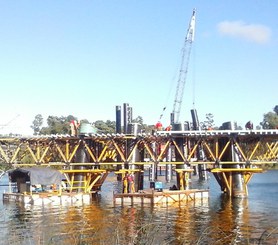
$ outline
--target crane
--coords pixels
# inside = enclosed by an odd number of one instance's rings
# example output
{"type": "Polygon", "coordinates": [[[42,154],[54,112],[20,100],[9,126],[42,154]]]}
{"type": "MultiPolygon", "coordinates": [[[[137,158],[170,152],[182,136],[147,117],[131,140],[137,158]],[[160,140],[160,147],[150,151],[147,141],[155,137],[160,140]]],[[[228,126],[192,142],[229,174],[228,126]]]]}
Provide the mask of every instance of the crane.
{"type": "Polygon", "coordinates": [[[4,124],[1,124],[0,126],[0,130],[8,126],[21,115],[19,114],[17,114],[17,115],[4,124]]]}
{"type": "Polygon", "coordinates": [[[179,121],[180,114],[183,97],[184,92],[184,88],[188,71],[188,67],[189,63],[192,44],[194,40],[195,30],[195,25],[196,9],[193,9],[192,17],[191,18],[185,39],[184,45],[182,49],[182,56],[178,79],[176,89],[175,97],[173,106],[173,110],[171,114],[171,124],[178,123],[179,121]]]}

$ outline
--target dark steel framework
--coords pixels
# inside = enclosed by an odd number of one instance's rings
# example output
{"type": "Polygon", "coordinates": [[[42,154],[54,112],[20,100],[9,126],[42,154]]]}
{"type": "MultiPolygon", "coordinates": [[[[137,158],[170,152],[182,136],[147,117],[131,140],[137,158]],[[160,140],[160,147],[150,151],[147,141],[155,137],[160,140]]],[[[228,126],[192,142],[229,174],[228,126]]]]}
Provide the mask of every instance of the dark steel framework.
{"type": "Polygon", "coordinates": [[[131,135],[123,134],[101,134],[87,135],[80,137],[61,136],[57,135],[53,136],[40,136],[24,138],[19,138],[4,137],[0,138],[0,158],[2,166],[7,169],[29,165],[53,166],[65,170],[70,170],[79,165],[86,166],[86,169],[111,169],[111,165],[117,165],[122,169],[138,168],[142,170],[144,165],[152,165],[156,166],[165,164],[170,164],[173,168],[180,169],[177,165],[182,165],[189,168],[201,164],[206,164],[208,168],[215,176],[224,192],[232,194],[232,181],[230,177],[234,172],[239,173],[245,178],[246,186],[249,181],[253,173],[262,171],[258,168],[263,164],[277,164],[278,160],[278,130],[214,130],[210,131],[159,131],[153,134],[148,135],[144,134],[131,135]],[[84,148],[88,162],[78,162],[75,155],[80,147],[84,148]],[[237,159],[231,159],[226,157],[231,150],[237,155],[237,159]],[[200,148],[204,153],[203,159],[198,159],[200,148]],[[169,151],[173,151],[172,158],[167,157],[169,151]],[[139,157],[133,157],[136,153],[139,157]]]}

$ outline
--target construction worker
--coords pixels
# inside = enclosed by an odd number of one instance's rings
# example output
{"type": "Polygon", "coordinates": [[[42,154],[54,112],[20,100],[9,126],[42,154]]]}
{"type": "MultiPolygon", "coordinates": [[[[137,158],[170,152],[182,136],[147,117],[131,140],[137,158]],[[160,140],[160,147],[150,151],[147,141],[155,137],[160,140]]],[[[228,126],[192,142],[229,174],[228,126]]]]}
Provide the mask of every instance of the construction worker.
{"type": "Polygon", "coordinates": [[[253,128],[253,123],[250,121],[248,121],[245,126],[246,129],[252,130],[253,128]]]}
{"type": "Polygon", "coordinates": [[[135,191],[134,176],[133,174],[129,174],[127,178],[128,179],[128,183],[130,190],[129,191],[130,193],[134,193],[135,191]]]}
{"type": "Polygon", "coordinates": [[[78,129],[80,125],[80,122],[78,122],[75,120],[71,120],[70,123],[71,132],[71,136],[77,136],[78,132],[78,129]]]}
{"type": "Polygon", "coordinates": [[[128,193],[128,181],[127,174],[125,174],[125,176],[123,178],[123,193],[128,193]]]}
{"type": "Polygon", "coordinates": [[[155,126],[155,129],[159,131],[162,130],[162,123],[159,121],[158,121],[155,126]]]}
{"type": "Polygon", "coordinates": [[[185,189],[184,186],[184,176],[185,178],[184,173],[180,173],[179,176],[180,174],[180,185],[179,190],[184,190],[185,189]]]}
{"type": "Polygon", "coordinates": [[[171,131],[172,129],[172,125],[169,125],[168,128],[167,126],[165,130],[167,131],[171,131]]]}

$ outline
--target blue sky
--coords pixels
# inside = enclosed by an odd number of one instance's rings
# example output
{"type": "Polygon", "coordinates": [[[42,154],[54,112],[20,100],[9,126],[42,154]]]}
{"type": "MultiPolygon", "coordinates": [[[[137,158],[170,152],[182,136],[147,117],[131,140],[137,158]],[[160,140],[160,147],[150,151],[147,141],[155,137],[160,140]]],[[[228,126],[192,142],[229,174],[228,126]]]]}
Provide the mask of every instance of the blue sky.
{"type": "Polygon", "coordinates": [[[235,1],[129,0],[102,0],[16,1],[0,0],[0,78],[2,102],[0,124],[4,125],[13,120],[8,126],[0,126],[0,133],[11,131],[18,133],[29,133],[32,122],[36,114],[42,114],[45,119],[50,115],[59,116],[73,115],[81,119],[85,118],[92,122],[99,120],[115,120],[115,106],[129,103],[133,108],[133,117],[142,116],[145,123],[154,125],[162,112],[163,106],[167,108],[163,115],[162,122],[165,127],[169,122],[169,116],[173,106],[178,72],[181,60],[181,51],[193,9],[196,8],[196,30],[185,88],[180,121],[191,120],[190,109],[197,109],[200,121],[204,120],[207,113],[213,113],[216,127],[227,121],[235,121],[242,126],[250,119],[257,126],[266,112],[271,111],[277,103],[278,51],[278,2],[255,0],[235,1]]]}

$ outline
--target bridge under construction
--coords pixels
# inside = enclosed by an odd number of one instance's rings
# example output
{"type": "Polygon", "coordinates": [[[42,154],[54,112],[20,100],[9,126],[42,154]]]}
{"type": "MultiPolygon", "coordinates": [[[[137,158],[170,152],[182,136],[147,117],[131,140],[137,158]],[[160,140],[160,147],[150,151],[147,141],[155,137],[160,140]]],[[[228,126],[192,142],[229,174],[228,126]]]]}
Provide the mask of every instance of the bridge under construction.
{"type": "Polygon", "coordinates": [[[143,178],[144,172],[148,168],[150,182],[156,184],[158,170],[161,166],[165,171],[165,181],[169,182],[176,177],[177,190],[187,190],[189,186],[189,180],[192,174],[198,174],[200,179],[205,178],[207,171],[212,172],[220,186],[221,191],[232,197],[248,196],[247,186],[254,173],[263,173],[262,165],[276,165],[278,160],[278,130],[243,130],[157,131],[150,134],[141,133],[137,128],[136,124],[131,124],[131,132],[124,134],[120,133],[114,134],[81,133],[77,136],[56,135],[24,137],[0,137],[0,154],[2,167],[6,169],[24,168],[36,166],[53,168],[65,174],[71,192],[79,192],[90,193],[99,191],[109,172],[114,171],[118,179],[125,187],[125,178],[129,175],[133,175],[133,185],[132,190],[123,189],[122,193],[137,192],[143,189],[143,178]]]}
{"type": "Polygon", "coordinates": [[[150,186],[154,189],[161,190],[157,180],[158,170],[162,168],[165,175],[165,182],[172,183],[175,177],[176,181],[175,190],[184,191],[189,189],[189,184],[192,174],[198,175],[200,179],[206,179],[208,170],[214,175],[220,187],[221,191],[232,197],[240,197],[249,195],[247,186],[254,173],[263,173],[262,165],[273,165],[278,163],[278,130],[254,130],[251,126],[246,130],[234,130],[231,124],[226,123],[222,130],[202,130],[199,124],[196,110],[191,110],[192,124],[181,124],[179,120],[184,90],[192,46],[195,34],[196,9],[193,10],[182,50],[181,62],[169,131],[164,131],[159,127],[151,133],[146,134],[140,129],[140,125],[132,121],[132,108],[125,102],[123,109],[123,121],[121,117],[121,106],[116,106],[116,134],[109,134],[99,133],[88,124],[83,124],[78,128],[76,122],[70,123],[71,135],[42,135],[26,137],[0,137],[0,162],[4,171],[22,169],[12,173],[11,179],[17,182],[17,191],[21,193],[29,192],[26,181],[31,185],[30,175],[31,167],[41,168],[35,170],[43,178],[46,173],[39,171],[48,167],[61,172],[65,179],[67,193],[91,193],[99,191],[109,172],[115,171],[118,181],[123,182],[122,194],[129,194],[141,192],[144,187],[144,172],[149,171],[150,186]]]}

